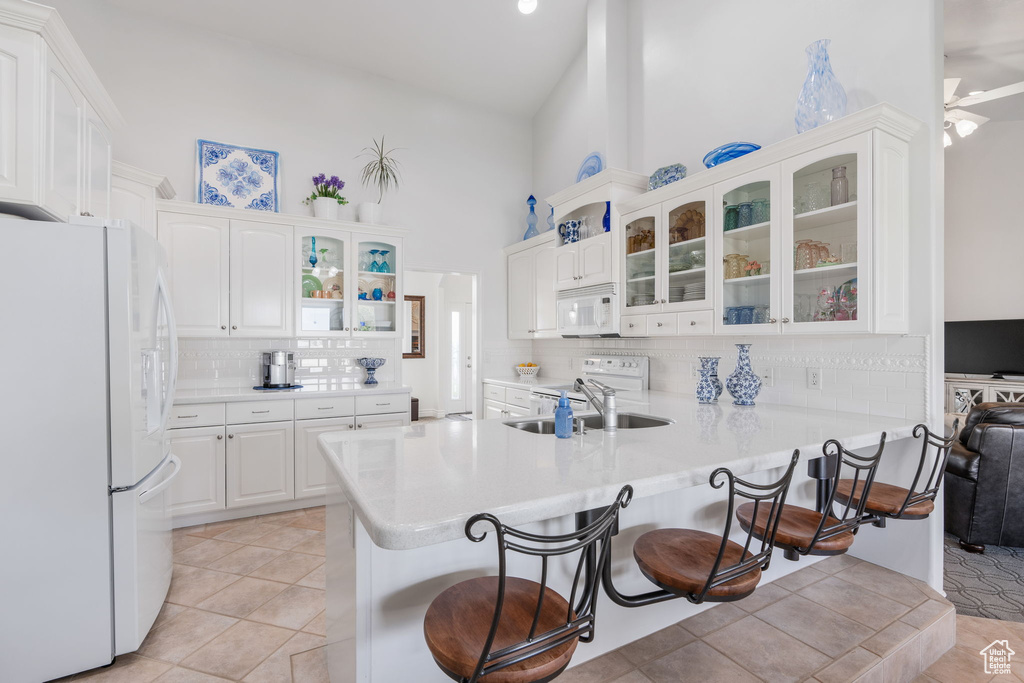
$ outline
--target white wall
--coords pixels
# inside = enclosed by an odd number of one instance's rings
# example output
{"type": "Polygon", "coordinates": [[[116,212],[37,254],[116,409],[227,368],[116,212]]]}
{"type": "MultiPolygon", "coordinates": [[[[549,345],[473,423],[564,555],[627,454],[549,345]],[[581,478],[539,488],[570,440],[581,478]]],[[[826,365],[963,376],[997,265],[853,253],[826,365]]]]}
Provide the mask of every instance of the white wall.
{"type": "Polygon", "coordinates": [[[438,360],[444,351],[439,343],[440,317],[439,310],[441,305],[438,288],[442,277],[441,273],[406,270],[404,283],[405,295],[424,296],[425,316],[425,358],[405,359],[401,361],[403,383],[412,388],[412,396],[419,398],[420,417],[434,416],[439,408],[438,369],[438,360]]]}
{"type": "Polygon", "coordinates": [[[1020,153],[1024,148],[1024,121],[991,121],[963,140],[952,131],[953,145],[945,150],[946,166],[945,202],[946,220],[946,274],[945,283],[946,321],[1024,319],[1024,299],[1019,295],[1024,288],[1024,269],[1020,260],[1024,250],[1024,196],[1021,186],[1022,174],[1020,153]]]}
{"type": "MultiPolygon", "coordinates": [[[[587,155],[594,150],[588,148],[586,123],[587,107],[587,54],[585,48],[571,64],[533,119],[533,181],[534,193],[538,200],[538,213],[544,222],[550,211],[549,206],[543,203],[546,198],[574,183],[579,166],[587,155]]],[[[538,229],[546,229],[542,224],[538,229]]]]}
{"type": "Polygon", "coordinates": [[[128,125],[115,133],[115,159],[168,176],[182,199],[194,197],[194,162],[196,137],[277,150],[281,155],[281,210],[297,214],[311,211],[299,201],[312,190],[308,179],[318,172],[336,173],[346,181],[345,196],[354,201],[376,198],[358,185],[359,171],[365,160],[354,158],[374,138],[386,133],[388,144],[403,148],[395,154],[402,162],[402,189],[385,199],[385,222],[413,229],[406,239],[406,265],[480,272],[484,339],[498,349],[506,344],[504,259],[500,248],[522,236],[524,199],[531,193],[531,131],[529,121],[466,104],[380,78],[347,70],[344,64],[325,66],[286,52],[262,48],[258,36],[242,41],[167,22],[158,22],[97,0],[52,0],[125,117],[128,125]]]}

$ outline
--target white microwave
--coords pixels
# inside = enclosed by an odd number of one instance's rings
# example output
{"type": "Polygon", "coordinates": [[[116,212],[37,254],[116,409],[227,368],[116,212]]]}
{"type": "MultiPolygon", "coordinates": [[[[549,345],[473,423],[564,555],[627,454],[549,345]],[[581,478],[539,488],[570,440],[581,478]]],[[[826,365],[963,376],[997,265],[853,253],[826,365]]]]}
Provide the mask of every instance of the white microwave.
{"type": "Polygon", "coordinates": [[[563,337],[569,338],[590,337],[619,337],[619,311],[615,283],[605,284],[558,292],[556,301],[557,331],[563,337]]]}

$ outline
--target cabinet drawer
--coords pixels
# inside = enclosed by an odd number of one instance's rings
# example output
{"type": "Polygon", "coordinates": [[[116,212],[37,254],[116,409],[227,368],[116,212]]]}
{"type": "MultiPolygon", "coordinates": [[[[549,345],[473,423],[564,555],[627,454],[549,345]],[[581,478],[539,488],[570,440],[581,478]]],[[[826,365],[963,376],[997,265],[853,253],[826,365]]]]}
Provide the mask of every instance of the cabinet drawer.
{"type": "Polygon", "coordinates": [[[268,400],[230,403],[226,404],[226,415],[228,424],[237,424],[280,421],[293,420],[293,400],[268,400]]]}
{"type": "Polygon", "coordinates": [[[351,416],[355,414],[355,397],[343,397],[308,399],[300,399],[295,401],[295,420],[307,419],[351,416]]]}
{"type": "Polygon", "coordinates": [[[213,403],[211,404],[195,404],[173,405],[167,427],[174,428],[213,426],[223,425],[225,421],[225,403],[213,403]]]}
{"type": "Polygon", "coordinates": [[[622,316],[620,320],[620,333],[622,337],[639,336],[647,336],[647,316],[639,315],[634,316],[622,316]]]}
{"type": "Polygon", "coordinates": [[[510,405],[526,408],[530,408],[530,398],[531,394],[530,390],[507,388],[505,392],[505,402],[510,405]]]}
{"type": "Polygon", "coordinates": [[[408,412],[409,408],[409,394],[389,394],[387,395],[363,396],[357,396],[355,400],[356,414],[361,415],[386,414],[391,413],[408,412]]]}
{"type": "Polygon", "coordinates": [[[698,311],[696,312],[678,313],[678,335],[708,335],[713,333],[713,325],[714,315],[713,311],[698,311]]]}
{"type": "Polygon", "coordinates": [[[505,402],[506,398],[506,388],[492,384],[484,383],[483,388],[484,398],[487,399],[500,402],[505,402]]]}
{"type": "Polygon", "coordinates": [[[648,336],[675,336],[677,333],[677,323],[676,314],[654,314],[647,316],[647,330],[648,336]]]}

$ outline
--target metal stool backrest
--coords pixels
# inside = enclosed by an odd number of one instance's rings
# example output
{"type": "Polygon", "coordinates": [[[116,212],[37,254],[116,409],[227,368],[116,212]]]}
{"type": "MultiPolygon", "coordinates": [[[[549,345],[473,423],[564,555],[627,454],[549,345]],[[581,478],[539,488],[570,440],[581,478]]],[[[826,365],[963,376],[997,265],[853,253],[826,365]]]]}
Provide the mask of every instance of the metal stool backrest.
{"type": "Polygon", "coordinates": [[[465,530],[467,537],[474,542],[482,541],[488,533],[473,534],[472,527],[480,521],[494,525],[498,542],[499,566],[499,586],[494,616],[479,662],[468,683],[476,683],[481,677],[547,651],[577,638],[584,642],[593,640],[597,590],[604,565],[609,561],[610,541],[620,508],[627,507],[633,495],[633,488],[628,485],[621,489],[615,501],[592,524],[568,534],[547,536],[530,533],[504,525],[490,513],[477,514],[468,520],[465,530]],[[525,640],[498,650],[491,651],[501,618],[506,586],[506,551],[512,551],[541,558],[541,586],[530,632],[525,640]],[[536,634],[548,578],[548,557],[566,555],[575,552],[581,553],[573,581],[565,624],[541,634],[536,634]],[[597,566],[594,571],[584,571],[587,555],[596,555],[597,566]],[[581,599],[576,604],[577,594],[581,599]]]}
{"type": "Polygon", "coordinates": [[[855,533],[867,518],[864,511],[870,491],[884,448],[887,434],[882,432],[877,452],[869,456],[862,456],[846,449],[838,440],[832,439],[823,444],[824,457],[837,459],[835,474],[833,476],[827,501],[822,509],[823,514],[815,534],[808,547],[800,552],[807,554],[821,541],[849,531],[855,533]],[[863,482],[863,490],[859,497],[851,495],[843,507],[843,514],[836,514],[833,505],[839,482],[843,477],[844,465],[853,470],[852,491],[857,491],[858,483],[863,482]],[[836,519],[836,523],[828,524],[830,516],[836,519]]]}
{"type": "Polygon", "coordinates": [[[799,455],[799,450],[795,450],[784,474],[779,480],[769,484],[756,484],[737,478],[728,468],[718,468],[711,474],[709,482],[712,488],[719,489],[728,481],[729,489],[728,510],[721,545],[711,572],[705,585],[699,593],[686,595],[689,601],[695,603],[703,602],[709,590],[724,583],[731,581],[756,569],[768,569],[779,521],[799,455]],[[755,538],[755,526],[753,523],[747,534],[740,561],[725,567],[720,567],[729,542],[737,496],[754,502],[752,519],[756,520],[761,505],[770,505],[764,536],[758,540],[758,551],[746,557],[755,538]]]}
{"type": "Polygon", "coordinates": [[[933,500],[936,496],[942,481],[946,468],[950,451],[956,439],[959,423],[959,417],[953,421],[950,436],[946,437],[934,433],[924,424],[917,424],[913,431],[914,438],[922,438],[922,449],[920,461],[912,483],[908,490],[908,494],[895,518],[901,517],[909,507],[926,500],[933,500]],[[935,458],[923,490],[915,494],[927,461],[929,447],[935,447],[935,458]]]}

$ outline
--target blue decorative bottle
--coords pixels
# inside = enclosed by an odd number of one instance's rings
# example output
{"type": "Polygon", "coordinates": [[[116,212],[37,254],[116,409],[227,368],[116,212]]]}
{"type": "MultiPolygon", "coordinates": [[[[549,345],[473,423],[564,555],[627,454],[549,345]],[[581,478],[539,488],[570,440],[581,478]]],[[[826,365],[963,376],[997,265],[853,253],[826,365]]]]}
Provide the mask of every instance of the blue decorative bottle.
{"type": "Polygon", "coordinates": [[[535,212],[536,200],[533,195],[530,195],[527,201],[529,208],[529,213],[527,218],[528,228],[524,235],[523,239],[527,240],[540,234],[536,228],[538,221],[538,217],[535,212]]]}
{"type": "Polygon", "coordinates": [[[315,236],[311,236],[311,249],[309,259],[309,263],[314,269],[318,260],[316,256],[316,247],[315,236]]]}
{"type": "Polygon", "coordinates": [[[610,232],[611,228],[610,222],[611,218],[610,213],[610,201],[606,201],[606,210],[603,216],[602,220],[603,232],[610,232]]]}
{"type": "Polygon", "coordinates": [[[716,403],[722,392],[723,388],[722,384],[717,375],[717,368],[720,357],[699,357],[701,363],[700,376],[696,389],[696,396],[699,403],[704,404],[716,403]]]}
{"type": "Polygon", "coordinates": [[[552,205],[550,208],[550,213],[547,219],[548,227],[549,231],[555,230],[555,223],[553,215],[554,209],[552,205]]]}
{"type": "Polygon", "coordinates": [[[734,399],[733,404],[739,406],[754,406],[754,400],[759,393],[761,386],[761,380],[751,367],[749,352],[750,344],[736,344],[738,351],[737,368],[726,379],[726,388],[734,399]]]}
{"type": "Polygon", "coordinates": [[[847,104],[847,95],[832,70],[827,49],[830,43],[827,38],[810,44],[806,49],[808,57],[808,72],[796,104],[795,119],[796,131],[800,133],[845,116],[847,104]]]}
{"type": "Polygon", "coordinates": [[[555,434],[557,438],[571,438],[573,430],[573,413],[567,395],[567,391],[562,391],[555,412],[554,423],[555,421],[555,434]]]}

